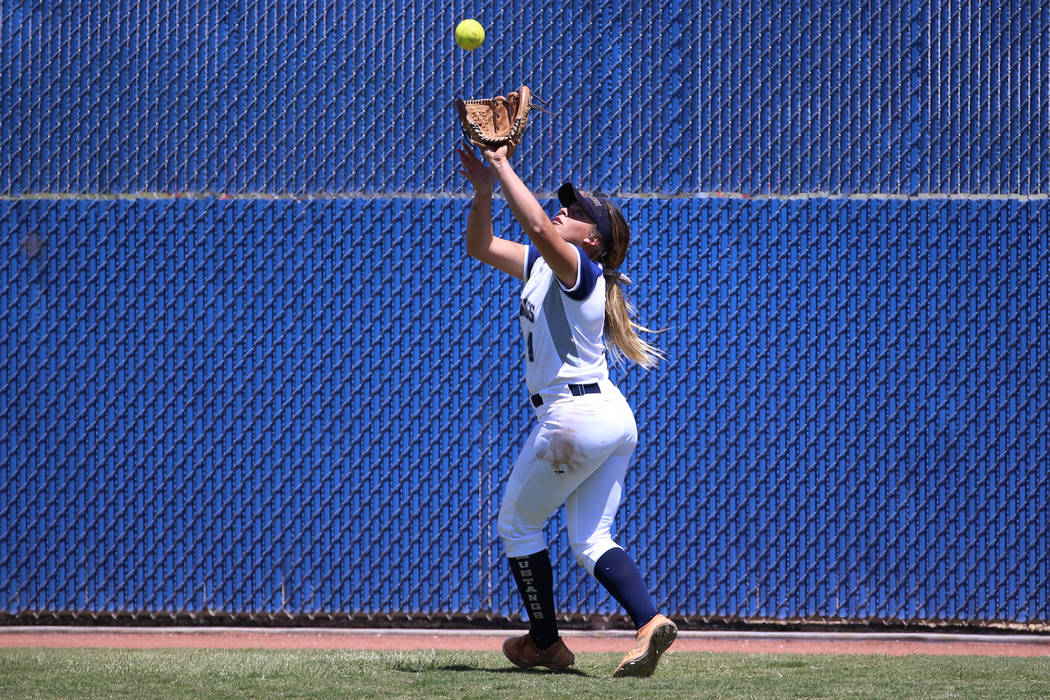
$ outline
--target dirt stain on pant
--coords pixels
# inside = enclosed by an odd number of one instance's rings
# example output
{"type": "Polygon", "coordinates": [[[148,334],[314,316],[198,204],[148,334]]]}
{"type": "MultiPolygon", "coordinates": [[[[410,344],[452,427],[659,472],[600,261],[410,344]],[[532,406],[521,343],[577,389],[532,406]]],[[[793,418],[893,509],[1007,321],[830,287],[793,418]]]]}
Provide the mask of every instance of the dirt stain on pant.
{"type": "Polygon", "coordinates": [[[555,474],[562,474],[575,470],[585,460],[585,455],[578,449],[576,431],[572,429],[561,428],[551,431],[549,443],[540,458],[550,463],[555,474]]]}

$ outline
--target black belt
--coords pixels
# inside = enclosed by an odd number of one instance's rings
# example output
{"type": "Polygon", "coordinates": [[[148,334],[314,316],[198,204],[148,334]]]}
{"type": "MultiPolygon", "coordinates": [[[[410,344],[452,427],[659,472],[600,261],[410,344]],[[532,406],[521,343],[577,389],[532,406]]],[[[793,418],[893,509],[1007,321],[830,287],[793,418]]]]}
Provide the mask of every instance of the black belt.
{"type": "MultiPolygon", "coordinates": [[[[582,396],[586,394],[596,394],[600,393],[600,386],[596,382],[589,384],[568,384],[567,386],[570,392],[573,396],[582,396]]],[[[531,400],[533,407],[540,407],[544,402],[542,396],[539,394],[532,394],[531,400]]]]}

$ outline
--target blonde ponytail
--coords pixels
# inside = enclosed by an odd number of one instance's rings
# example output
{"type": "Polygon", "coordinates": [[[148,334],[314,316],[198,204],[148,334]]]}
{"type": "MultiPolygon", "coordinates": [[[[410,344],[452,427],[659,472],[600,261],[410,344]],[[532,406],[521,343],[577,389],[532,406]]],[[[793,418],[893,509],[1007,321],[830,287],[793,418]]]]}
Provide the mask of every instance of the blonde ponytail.
{"type": "Polygon", "coordinates": [[[609,200],[604,200],[609,210],[612,233],[610,249],[603,252],[599,259],[603,264],[606,284],[605,321],[604,331],[610,355],[616,364],[621,364],[624,357],[647,369],[655,367],[666,355],[658,348],[640,337],[639,331],[649,333],[657,332],[636,323],[633,319],[636,310],[625,294],[623,285],[630,283],[629,279],[618,270],[626,256],[630,243],[630,231],[620,211],[609,200]]]}

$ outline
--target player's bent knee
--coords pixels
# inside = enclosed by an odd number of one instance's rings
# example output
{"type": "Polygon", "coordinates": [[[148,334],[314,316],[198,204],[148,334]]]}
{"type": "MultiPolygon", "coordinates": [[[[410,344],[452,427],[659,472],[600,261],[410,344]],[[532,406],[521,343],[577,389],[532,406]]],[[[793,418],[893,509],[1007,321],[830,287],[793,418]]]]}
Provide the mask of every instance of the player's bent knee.
{"type": "Polygon", "coordinates": [[[570,541],[570,546],[578,564],[586,570],[589,574],[593,574],[596,563],[604,553],[620,546],[610,537],[605,537],[576,541],[570,541]]]}
{"type": "Polygon", "coordinates": [[[497,531],[503,542],[506,555],[512,557],[527,556],[546,549],[546,542],[542,528],[531,528],[526,526],[508,510],[500,508],[497,523],[497,531]]]}

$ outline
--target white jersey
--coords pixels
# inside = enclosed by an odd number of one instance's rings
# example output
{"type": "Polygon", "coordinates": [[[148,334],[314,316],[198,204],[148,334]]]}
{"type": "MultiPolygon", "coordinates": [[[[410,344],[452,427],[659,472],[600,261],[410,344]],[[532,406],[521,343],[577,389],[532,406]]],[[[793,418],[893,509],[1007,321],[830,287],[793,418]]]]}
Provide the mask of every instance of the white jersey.
{"type": "Polygon", "coordinates": [[[552,388],[563,388],[567,384],[585,384],[609,379],[603,333],[605,313],[605,283],[601,266],[576,248],[579,258],[577,280],[573,287],[565,289],[534,245],[528,245],[524,274],[525,284],[520,297],[519,318],[526,346],[526,383],[530,395],[552,388]]]}

